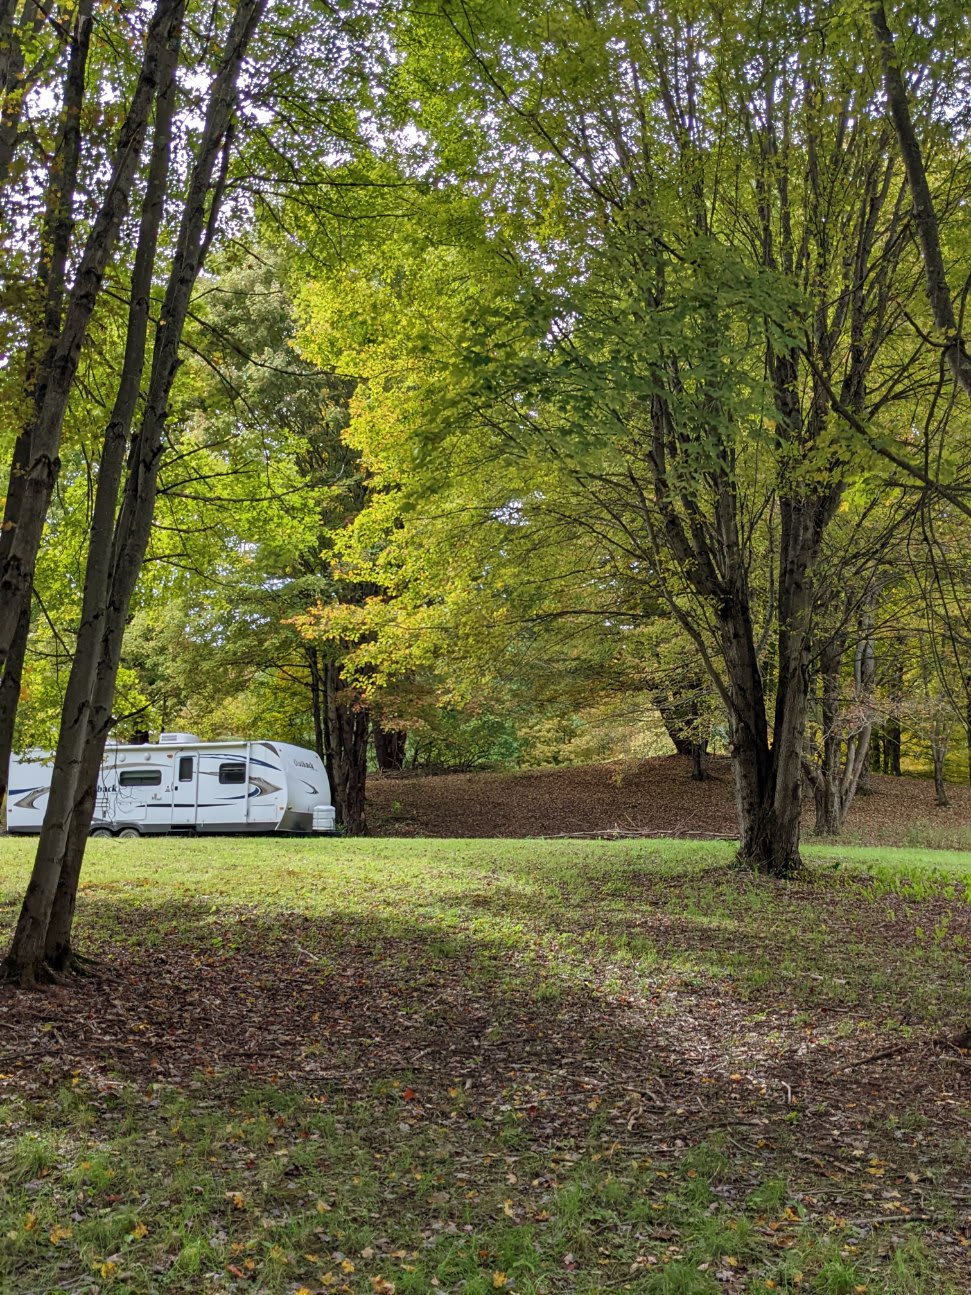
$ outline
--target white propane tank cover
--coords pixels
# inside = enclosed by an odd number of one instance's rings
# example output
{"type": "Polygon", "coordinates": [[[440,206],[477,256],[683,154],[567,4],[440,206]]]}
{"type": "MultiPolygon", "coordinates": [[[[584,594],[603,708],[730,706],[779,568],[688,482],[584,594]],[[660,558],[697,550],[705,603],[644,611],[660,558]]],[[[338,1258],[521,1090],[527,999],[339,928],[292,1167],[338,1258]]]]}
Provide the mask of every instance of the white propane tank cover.
{"type": "Polygon", "coordinates": [[[159,744],[173,745],[188,744],[197,744],[200,740],[196,735],[188,733],[174,732],[162,732],[159,737],[159,744]]]}

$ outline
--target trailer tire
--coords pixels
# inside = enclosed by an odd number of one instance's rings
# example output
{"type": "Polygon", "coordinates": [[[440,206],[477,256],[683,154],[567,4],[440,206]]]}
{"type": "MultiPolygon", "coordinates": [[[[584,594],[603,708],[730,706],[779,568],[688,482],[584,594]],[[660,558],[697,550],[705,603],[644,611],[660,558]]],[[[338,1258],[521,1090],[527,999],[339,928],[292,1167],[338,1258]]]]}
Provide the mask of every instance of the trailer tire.
{"type": "Polygon", "coordinates": [[[90,836],[93,838],[111,838],[113,835],[109,829],[105,828],[100,828],[91,831],[90,836]]]}
{"type": "Polygon", "coordinates": [[[117,833],[119,839],[136,839],[140,838],[140,832],[134,828],[126,828],[117,833]]]}

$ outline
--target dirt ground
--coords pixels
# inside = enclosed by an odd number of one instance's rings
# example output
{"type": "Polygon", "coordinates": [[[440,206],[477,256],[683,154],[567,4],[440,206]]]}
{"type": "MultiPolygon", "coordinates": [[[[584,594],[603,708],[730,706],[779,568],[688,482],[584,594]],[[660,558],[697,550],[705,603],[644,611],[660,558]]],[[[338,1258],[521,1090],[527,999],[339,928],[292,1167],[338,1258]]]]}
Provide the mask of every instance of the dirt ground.
{"type": "MultiPolygon", "coordinates": [[[[627,833],[677,837],[732,837],[736,830],[731,772],[728,758],[713,758],[709,763],[710,777],[704,784],[691,781],[688,761],[674,755],[640,761],[498,773],[462,773],[434,776],[380,775],[369,778],[368,802],[371,828],[377,835],[486,838],[627,833]]],[[[971,840],[971,787],[948,786],[951,809],[936,808],[931,780],[872,776],[872,795],[856,797],[844,836],[850,842],[966,848],[971,840]]],[[[806,830],[812,829],[811,803],[807,808],[806,830]]]]}

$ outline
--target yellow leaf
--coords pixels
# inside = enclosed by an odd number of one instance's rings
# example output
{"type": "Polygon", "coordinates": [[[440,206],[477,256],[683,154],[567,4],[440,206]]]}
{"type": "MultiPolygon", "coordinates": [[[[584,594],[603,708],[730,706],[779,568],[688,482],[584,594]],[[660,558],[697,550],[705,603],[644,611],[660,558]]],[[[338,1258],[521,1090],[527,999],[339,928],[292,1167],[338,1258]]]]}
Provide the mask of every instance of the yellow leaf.
{"type": "Polygon", "coordinates": [[[37,1219],[36,1215],[32,1213],[28,1213],[25,1218],[23,1226],[24,1231],[31,1231],[35,1229],[37,1225],[37,1219]]]}
{"type": "Polygon", "coordinates": [[[396,1286],[394,1282],[380,1276],[376,1276],[371,1278],[371,1284],[373,1289],[377,1295],[395,1295],[396,1286]]]}
{"type": "Polygon", "coordinates": [[[148,1235],[149,1229],[144,1222],[138,1222],[132,1230],[131,1234],[132,1238],[141,1239],[148,1235]]]}
{"type": "Polygon", "coordinates": [[[58,1225],[50,1231],[49,1238],[52,1244],[57,1245],[62,1240],[66,1240],[72,1236],[72,1228],[58,1225]]]}
{"type": "Polygon", "coordinates": [[[344,1273],[351,1273],[355,1271],[355,1265],[350,1259],[344,1259],[341,1263],[341,1267],[344,1273]]]}
{"type": "Polygon", "coordinates": [[[506,1273],[499,1271],[493,1273],[492,1278],[492,1286],[496,1289],[504,1289],[507,1283],[507,1278],[506,1273]]]}
{"type": "Polygon", "coordinates": [[[230,1201],[235,1209],[240,1210],[245,1209],[245,1197],[239,1192],[225,1192],[225,1198],[230,1201]]]}
{"type": "Polygon", "coordinates": [[[331,1205],[319,1199],[316,1204],[316,1212],[321,1213],[330,1212],[332,1208],[331,1205]]]}
{"type": "Polygon", "coordinates": [[[118,1264],[112,1261],[106,1261],[98,1266],[97,1270],[103,1280],[110,1280],[115,1276],[118,1270],[118,1264]]]}

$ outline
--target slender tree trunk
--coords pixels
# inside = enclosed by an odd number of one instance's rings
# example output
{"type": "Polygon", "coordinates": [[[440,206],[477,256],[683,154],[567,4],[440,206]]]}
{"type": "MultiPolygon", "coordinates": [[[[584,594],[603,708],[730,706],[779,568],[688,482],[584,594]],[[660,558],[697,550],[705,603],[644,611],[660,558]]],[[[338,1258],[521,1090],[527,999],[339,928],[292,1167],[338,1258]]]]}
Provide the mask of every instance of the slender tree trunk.
{"type": "Polygon", "coordinates": [[[924,264],[927,296],[935,322],[945,337],[944,354],[955,382],[967,395],[971,395],[971,358],[964,344],[947,278],[941,247],[938,222],[921,148],[914,127],[904,78],[899,63],[883,0],[873,0],[870,13],[880,55],[885,92],[911,194],[915,224],[924,264]]]}
{"type": "Polygon", "coordinates": [[[821,720],[823,735],[821,755],[818,765],[810,765],[809,775],[813,788],[816,814],[814,834],[820,836],[836,836],[842,831],[850,808],[869,765],[869,748],[872,724],[870,709],[875,678],[875,668],[869,614],[861,618],[860,635],[854,654],[853,713],[863,712],[855,730],[845,734],[841,700],[841,682],[846,646],[845,634],[834,637],[820,655],[820,672],[822,685],[821,720]]]}
{"type": "Polygon", "coordinates": [[[312,714],[314,729],[314,749],[326,767],[327,759],[324,729],[324,704],[322,676],[318,649],[313,644],[305,649],[309,668],[312,714]]]}
{"type": "MultiPolygon", "coordinates": [[[[25,609],[21,614],[16,636],[12,645],[6,668],[0,681],[0,752],[12,752],[18,704],[22,681],[23,668],[29,636],[30,620],[29,612],[25,609]]],[[[0,763],[0,811],[2,811],[8,787],[10,756],[0,763]]]]}
{"type": "Polygon", "coordinates": [[[901,748],[902,734],[900,722],[896,717],[890,717],[884,726],[883,745],[884,773],[898,777],[902,776],[901,769],[901,748]]]}
{"type": "Polygon", "coordinates": [[[25,0],[18,15],[15,0],[3,0],[0,4],[0,118],[0,189],[7,183],[16,152],[27,89],[23,48],[24,37],[36,36],[44,20],[33,0],[25,0]]]}
{"type": "Polygon", "coordinates": [[[935,727],[931,739],[936,805],[943,808],[951,806],[947,795],[946,784],[944,776],[944,768],[948,747],[948,735],[935,727]]]}

